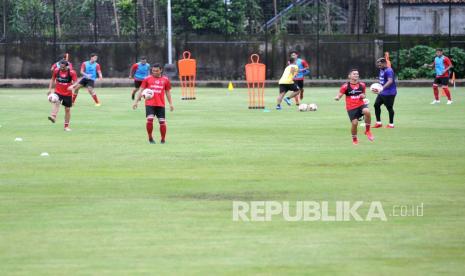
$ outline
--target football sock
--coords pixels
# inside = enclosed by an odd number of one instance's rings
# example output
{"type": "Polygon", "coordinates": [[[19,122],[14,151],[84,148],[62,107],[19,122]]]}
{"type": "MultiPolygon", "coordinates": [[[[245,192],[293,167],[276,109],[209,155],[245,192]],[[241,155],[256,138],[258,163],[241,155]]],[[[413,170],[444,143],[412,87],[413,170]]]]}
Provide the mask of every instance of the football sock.
{"type": "Polygon", "coordinates": [[[73,92],[72,99],[72,100],[73,105],[78,95],[77,93],[74,94],[73,92]]]}
{"type": "Polygon", "coordinates": [[[437,86],[433,86],[434,96],[435,100],[438,101],[439,101],[439,90],[437,86]]]}
{"type": "Polygon", "coordinates": [[[353,141],[357,141],[357,135],[352,135],[352,139],[353,141]]]}
{"type": "Polygon", "coordinates": [[[153,118],[147,118],[146,127],[147,132],[149,139],[149,140],[153,140],[152,134],[153,128],[153,118]]]}
{"type": "Polygon", "coordinates": [[[161,137],[161,141],[165,141],[166,132],[167,130],[167,126],[165,122],[163,121],[164,122],[160,122],[159,130],[160,130],[161,137]]]}
{"type": "Polygon", "coordinates": [[[68,128],[69,126],[69,122],[65,121],[64,124],[64,128],[68,128]]]}
{"type": "Polygon", "coordinates": [[[365,125],[366,129],[367,132],[371,130],[370,129],[371,125],[369,124],[367,124],[365,125]]]}
{"type": "Polygon", "coordinates": [[[448,87],[444,87],[443,90],[445,94],[449,101],[451,101],[451,96],[450,91],[448,87]]]}
{"type": "Polygon", "coordinates": [[[96,104],[100,103],[99,102],[98,98],[96,94],[93,94],[92,97],[96,104]]]}

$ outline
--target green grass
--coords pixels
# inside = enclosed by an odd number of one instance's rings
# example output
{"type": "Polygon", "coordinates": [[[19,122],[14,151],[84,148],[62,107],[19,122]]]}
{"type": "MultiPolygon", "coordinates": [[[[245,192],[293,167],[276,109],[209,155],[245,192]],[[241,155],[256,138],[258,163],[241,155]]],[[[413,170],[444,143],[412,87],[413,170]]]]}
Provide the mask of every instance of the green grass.
{"type": "MultiPolygon", "coordinates": [[[[352,146],[349,130],[350,125],[342,102],[332,101],[337,89],[308,88],[306,102],[317,102],[320,108],[318,112],[300,113],[286,106],[282,112],[272,110],[277,89],[268,89],[266,101],[271,113],[247,110],[247,91],[238,89],[228,95],[227,89],[198,89],[198,101],[180,101],[179,89],[174,89],[175,112],[167,113],[168,127],[167,145],[148,145],[146,138],[143,107],[136,111],[130,110],[129,89],[97,89],[103,103],[100,108],[94,107],[89,96],[83,90],[72,112],[71,133],[63,132],[63,109],[56,125],[46,120],[50,108],[43,90],[0,90],[0,274],[46,275],[55,274],[132,275],[139,274],[258,275],[327,274],[354,275],[390,275],[465,274],[465,88],[454,90],[455,104],[431,106],[432,88],[402,88],[396,102],[396,129],[375,129],[375,143],[368,142],[360,128],[360,145],[352,146]],[[355,222],[287,222],[278,216],[270,222],[232,222],[232,204],[233,200],[250,201],[272,200],[277,201],[381,201],[389,221],[355,222]],[[389,217],[394,205],[410,205],[424,203],[424,217],[389,217]],[[40,152],[48,152],[50,157],[41,157],[40,152]],[[22,137],[24,142],[15,142],[15,137],[22,137]]],[[[383,121],[388,118],[383,108],[383,121]]],[[[368,211],[366,205],[359,213],[368,211]]],[[[375,95],[369,95],[373,104],[375,95]]],[[[154,133],[159,137],[157,126],[154,133]]]]}

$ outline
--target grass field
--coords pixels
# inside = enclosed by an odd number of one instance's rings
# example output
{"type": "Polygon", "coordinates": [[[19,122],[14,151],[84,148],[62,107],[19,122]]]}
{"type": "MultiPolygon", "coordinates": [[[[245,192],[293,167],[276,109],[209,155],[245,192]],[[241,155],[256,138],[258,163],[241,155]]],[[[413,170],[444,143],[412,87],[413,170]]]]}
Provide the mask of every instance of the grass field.
{"type": "MultiPolygon", "coordinates": [[[[0,90],[0,274],[47,275],[91,274],[95,275],[176,274],[218,275],[269,274],[412,275],[445,274],[464,275],[465,268],[465,88],[454,90],[455,104],[431,106],[432,88],[401,88],[396,103],[396,129],[373,129],[376,141],[371,143],[361,134],[359,146],[351,145],[350,126],[343,103],[332,100],[337,89],[309,88],[306,101],[319,103],[319,111],[302,113],[286,106],[280,112],[273,110],[276,89],[268,89],[266,101],[272,112],[248,111],[245,90],[237,89],[229,95],[226,89],[198,89],[198,101],[182,102],[179,89],[174,89],[175,112],[167,113],[168,129],[167,144],[148,145],[146,138],[143,106],[136,111],[130,110],[129,89],[97,89],[103,105],[96,108],[83,89],[72,112],[71,132],[63,132],[63,110],[60,110],[58,123],[53,126],[47,119],[50,108],[44,90],[0,90]],[[270,222],[239,222],[231,220],[233,200],[244,201],[381,201],[389,220],[334,222],[288,222],[278,216],[270,222]],[[417,205],[424,203],[424,216],[393,217],[389,215],[396,205],[417,205]],[[40,157],[41,152],[48,152],[50,157],[40,157]],[[15,142],[16,137],[24,138],[22,142],[15,142]]],[[[383,108],[383,119],[386,124],[387,114],[383,108]]],[[[158,140],[158,126],[154,131],[158,140]]],[[[375,95],[369,95],[373,104],[375,95]]]]}

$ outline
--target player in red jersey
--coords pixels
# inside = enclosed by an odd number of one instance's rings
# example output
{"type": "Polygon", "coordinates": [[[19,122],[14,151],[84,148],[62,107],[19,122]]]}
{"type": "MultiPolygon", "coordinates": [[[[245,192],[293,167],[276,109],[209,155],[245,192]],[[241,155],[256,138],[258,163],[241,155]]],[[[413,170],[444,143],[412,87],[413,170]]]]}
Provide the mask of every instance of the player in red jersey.
{"type": "Polygon", "coordinates": [[[73,70],[73,66],[71,62],[68,61],[69,56],[66,52],[65,54],[62,54],[58,57],[57,62],[52,64],[51,68],[51,72],[52,72],[56,71],[54,70],[60,67],[60,64],[61,60],[64,60],[68,62],[68,68],[71,70],[73,70]]]}
{"type": "MultiPolygon", "coordinates": [[[[145,78],[140,86],[139,91],[142,91],[147,88],[154,91],[153,98],[145,100],[146,114],[146,128],[150,144],[155,144],[152,134],[153,128],[153,122],[155,115],[158,119],[160,133],[161,137],[161,143],[164,145],[167,128],[165,114],[165,95],[170,106],[170,111],[174,111],[174,107],[172,103],[171,92],[171,84],[168,78],[162,75],[162,68],[160,64],[154,64],[151,68],[151,75],[145,78]]],[[[133,105],[133,109],[137,109],[138,104],[142,97],[142,92],[139,92],[133,105]]]]}
{"type": "Polygon", "coordinates": [[[371,115],[368,106],[364,100],[366,96],[365,93],[366,87],[365,83],[359,81],[359,73],[357,69],[352,69],[349,73],[349,81],[341,86],[339,93],[334,99],[338,102],[343,95],[347,96],[346,97],[346,107],[352,126],[351,130],[353,143],[354,145],[358,144],[357,132],[358,122],[360,118],[365,117],[365,125],[366,129],[365,134],[370,141],[374,141],[374,137],[370,131],[371,121],[371,115]]]}
{"type": "Polygon", "coordinates": [[[70,111],[72,106],[72,92],[68,88],[77,81],[77,76],[74,70],[69,69],[67,60],[62,60],[58,63],[60,64],[59,68],[55,69],[52,75],[49,85],[49,90],[48,95],[54,93],[58,96],[59,100],[58,102],[52,104],[52,110],[50,115],[48,118],[52,123],[56,123],[56,117],[60,107],[60,102],[65,108],[64,131],[71,131],[69,124],[71,115],[70,111]],[[56,89],[52,90],[53,84],[55,84],[55,88],[56,89]]]}

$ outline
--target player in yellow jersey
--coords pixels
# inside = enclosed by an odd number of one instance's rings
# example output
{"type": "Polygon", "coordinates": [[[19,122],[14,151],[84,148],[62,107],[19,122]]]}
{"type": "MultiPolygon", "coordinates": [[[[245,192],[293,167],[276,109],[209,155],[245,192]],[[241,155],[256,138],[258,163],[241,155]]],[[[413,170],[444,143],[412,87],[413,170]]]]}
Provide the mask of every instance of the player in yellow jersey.
{"type": "Polygon", "coordinates": [[[285,69],[279,82],[279,95],[277,99],[277,104],[276,109],[281,111],[281,103],[283,99],[290,107],[291,103],[290,99],[300,94],[300,88],[296,85],[294,81],[294,77],[299,73],[299,69],[295,62],[295,58],[291,57],[289,60],[289,65],[285,69]],[[288,91],[293,91],[290,96],[286,97],[285,96],[288,91]]]}

